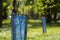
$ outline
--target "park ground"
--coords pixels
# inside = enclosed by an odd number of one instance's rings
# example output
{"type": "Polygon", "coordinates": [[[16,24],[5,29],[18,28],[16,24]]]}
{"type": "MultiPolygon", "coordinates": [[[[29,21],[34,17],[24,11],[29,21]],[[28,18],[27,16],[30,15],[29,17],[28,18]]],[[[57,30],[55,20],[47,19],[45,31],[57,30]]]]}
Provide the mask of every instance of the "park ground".
{"type": "MultiPolygon", "coordinates": [[[[41,25],[40,20],[28,20],[28,24],[27,35],[27,40],[60,40],[60,25],[56,24],[49,25],[48,24],[46,28],[47,32],[43,34],[42,27],[42,23],[41,25]]],[[[12,37],[11,32],[11,26],[9,18],[8,20],[4,20],[3,23],[3,28],[0,28],[0,40],[11,40],[12,37]]]]}

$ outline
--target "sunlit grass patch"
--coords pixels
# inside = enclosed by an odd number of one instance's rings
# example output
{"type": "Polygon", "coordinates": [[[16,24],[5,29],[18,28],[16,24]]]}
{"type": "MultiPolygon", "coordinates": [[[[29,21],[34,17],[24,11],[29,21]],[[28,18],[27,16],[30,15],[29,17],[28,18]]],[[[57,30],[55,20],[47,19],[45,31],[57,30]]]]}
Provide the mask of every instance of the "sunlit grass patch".
{"type": "Polygon", "coordinates": [[[27,36],[27,40],[60,40],[60,34],[59,29],[60,27],[49,27],[51,28],[47,27],[47,33],[43,34],[42,27],[34,29],[29,29],[27,36]]]}
{"type": "Polygon", "coordinates": [[[3,32],[3,29],[0,33],[0,40],[11,40],[11,31],[9,30],[4,30],[3,32]]]}

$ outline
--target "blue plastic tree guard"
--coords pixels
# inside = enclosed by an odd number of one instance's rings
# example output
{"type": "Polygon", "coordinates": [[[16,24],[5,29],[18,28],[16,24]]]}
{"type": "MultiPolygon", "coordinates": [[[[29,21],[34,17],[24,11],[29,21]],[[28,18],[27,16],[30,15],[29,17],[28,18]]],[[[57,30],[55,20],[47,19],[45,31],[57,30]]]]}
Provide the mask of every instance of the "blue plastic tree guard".
{"type": "Polygon", "coordinates": [[[12,40],[26,40],[27,32],[27,20],[26,16],[20,15],[12,14],[12,22],[11,20],[12,26],[12,40]]]}
{"type": "Polygon", "coordinates": [[[44,17],[42,17],[42,24],[43,28],[42,26],[43,30],[43,33],[46,33],[46,18],[44,17]]]}

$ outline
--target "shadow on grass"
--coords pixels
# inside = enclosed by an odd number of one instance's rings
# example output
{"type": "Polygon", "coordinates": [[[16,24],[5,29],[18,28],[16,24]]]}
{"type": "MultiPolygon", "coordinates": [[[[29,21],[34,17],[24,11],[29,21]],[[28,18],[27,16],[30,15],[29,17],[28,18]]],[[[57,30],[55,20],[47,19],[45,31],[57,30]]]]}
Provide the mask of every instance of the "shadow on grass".
{"type": "Polygon", "coordinates": [[[3,26],[3,28],[11,27],[11,23],[4,23],[3,26]]]}
{"type": "Polygon", "coordinates": [[[51,23],[46,25],[49,27],[60,27],[60,23],[51,23]]]}
{"type": "Polygon", "coordinates": [[[0,29],[0,32],[10,30],[11,24],[9,23],[4,23],[0,29]]]}
{"type": "Polygon", "coordinates": [[[6,19],[4,20],[3,20],[2,24],[3,26],[1,27],[6,28],[11,26],[11,19],[6,19]]]}
{"type": "MultiPolygon", "coordinates": [[[[30,28],[37,28],[42,27],[42,23],[36,22],[32,23],[28,23],[33,26],[29,27],[30,28]]],[[[45,25],[48,27],[52,27],[50,28],[55,27],[60,27],[60,23],[52,23],[45,25]]]]}

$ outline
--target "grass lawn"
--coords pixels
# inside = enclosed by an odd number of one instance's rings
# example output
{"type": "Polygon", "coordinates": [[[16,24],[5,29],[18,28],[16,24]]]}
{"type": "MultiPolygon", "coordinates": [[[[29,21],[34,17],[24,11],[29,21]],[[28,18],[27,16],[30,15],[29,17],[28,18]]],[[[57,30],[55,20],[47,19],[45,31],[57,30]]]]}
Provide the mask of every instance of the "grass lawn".
{"type": "MultiPolygon", "coordinates": [[[[47,28],[46,29],[47,31],[44,35],[42,30],[42,26],[39,22],[41,21],[37,20],[30,20],[29,19],[28,24],[27,36],[27,40],[60,40],[60,26],[54,25],[47,25],[47,28]]],[[[0,30],[0,40],[11,40],[11,27],[7,27],[5,28],[0,28],[1,32],[0,30]]]]}
{"type": "Polygon", "coordinates": [[[60,40],[60,27],[53,27],[51,28],[47,27],[47,33],[43,34],[42,29],[40,26],[39,28],[35,28],[34,30],[34,28],[30,28],[28,29],[27,40],[60,40]]]}

